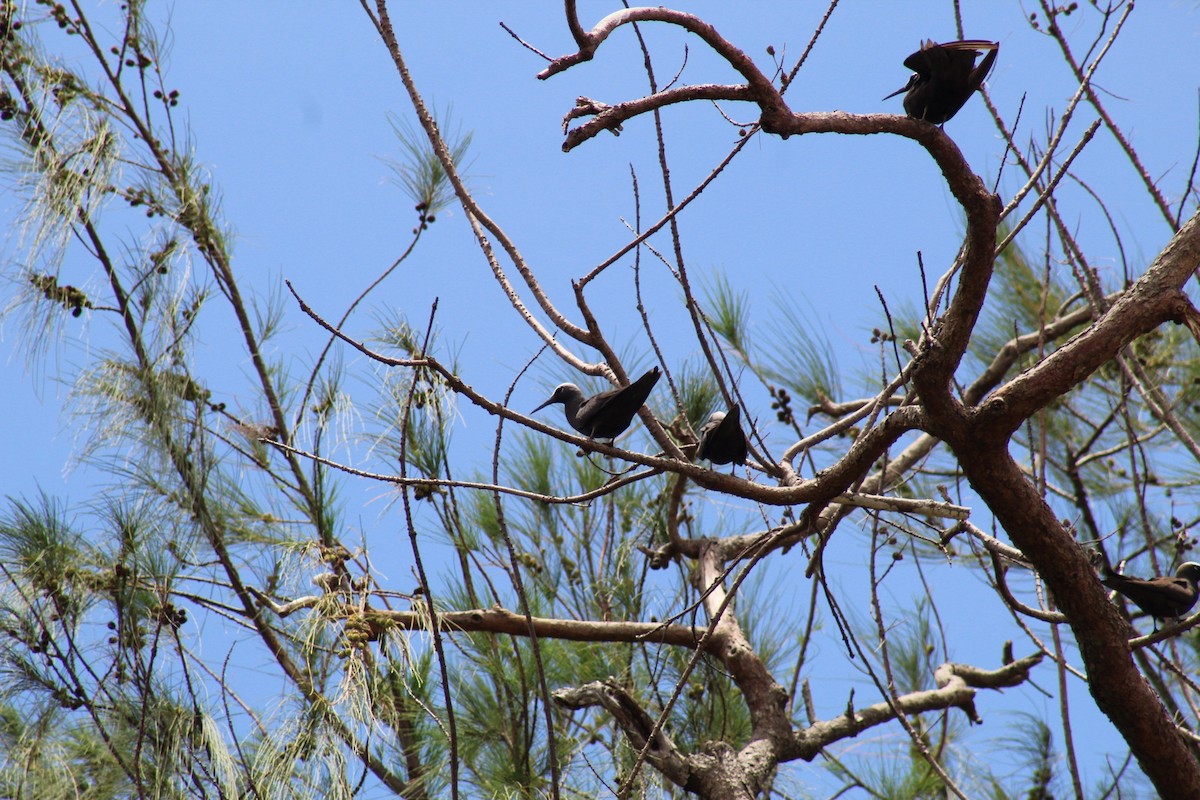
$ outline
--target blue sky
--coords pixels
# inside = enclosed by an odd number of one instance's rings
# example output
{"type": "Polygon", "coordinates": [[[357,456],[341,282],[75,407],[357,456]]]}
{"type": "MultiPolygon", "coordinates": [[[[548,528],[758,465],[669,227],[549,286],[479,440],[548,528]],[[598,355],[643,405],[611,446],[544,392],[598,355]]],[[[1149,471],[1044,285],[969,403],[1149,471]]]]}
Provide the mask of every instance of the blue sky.
{"type": "MultiPolygon", "coordinates": [[[[319,310],[334,316],[407,245],[415,218],[411,203],[392,181],[388,162],[401,156],[388,117],[409,115],[405,95],[383,46],[356,3],[178,3],[171,14],[170,87],[177,89],[196,157],[209,170],[234,233],[235,264],[242,281],[266,296],[286,277],[319,310]]],[[[647,93],[640,55],[628,29],[611,38],[593,61],[546,81],[535,80],[544,63],[501,30],[500,21],[551,56],[567,53],[572,44],[556,2],[394,3],[394,20],[402,47],[427,101],[474,135],[469,181],[482,205],[516,241],[556,301],[570,309],[570,282],[627,242],[634,211],[630,172],[639,176],[645,222],[659,217],[662,203],[651,120],[633,119],[619,138],[605,134],[564,155],[560,122],[579,94],[610,103],[647,93]]],[[[874,286],[894,310],[920,305],[916,252],[922,252],[930,276],[940,274],[958,249],[960,216],[931,161],[915,143],[895,137],[758,137],[680,221],[692,275],[725,275],[763,315],[751,323],[751,337],[767,336],[766,318],[779,298],[794,305],[835,347],[849,394],[879,368],[869,331],[883,321],[874,286]]],[[[1182,184],[1195,148],[1200,77],[1200,14],[1192,3],[1141,4],[1098,77],[1108,106],[1173,201],[1182,184]]],[[[454,343],[468,383],[498,397],[541,345],[504,302],[460,214],[452,208],[433,225],[419,251],[372,299],[374,310],[398,310],[422,322],[436,296],[445,341],[454,343]]],[[[952,3],[844,3],[786,97],[797,111],[901,112],[901,99],[880,100],[909,77],[901,62],[923,38],[954,39],[952,3]]],[[[90,497],[97,479],[84,468],[64,474],[77,442],[56,375],[77,362],[88,333],[70,323],[53,358],[30,372],[23,361],[10,320],[0,329],[8,412],[0,420],[0,435],[19,456],[3,459],[3,492],[11,497],[43,490],[78,501],[90,497]]],[[[1047,107],[1060,108],[1075,88],[1050,39],[1030,30],[1019,3],[967,3],[965,37],[1000,40],[1003,47],[987,88],[1009,121],[1026,94],[1021,140],[1045,137],[1047,107]]],[[[765,66],[767,45],[792,56],[802,50],[823,10],[818,4],[689,2],[678,6],[699,15],[765,66]]],[[[1112,209],[1135,276],[1170,236],[1103,130],[1077,164],[1104,197],[1130,199],[1112,209]]],[[[709,104],[668,108],[664,116],[677,198],[688,192],[729,150],[738,134],[709,104]]],[[[734,82],[734,74],[676,31],[649,24],[642,29],[655,50],[660,84],[670,80],[686,56],[688,82],[734,82]]],[[[994,181],[1005,148],[976,98],[945,127],[978,172],[994,181]]],[[[595,286],[612,340],[634,352],[646,352],[632,304],[628,258],[595,286]]],[[[1103,274],[1121,275],[1119,249],[1090,200],[1067,189],[1062,209],[1103,274]]],[[[304,365],[325,340],[290,303],[276,356],[304,365]]],[[[670,336],[679,295],[661,275],[646,279],[664,308],[661,323],[669,356],[683,360],[696,354],[688,336],[670,336]]],[[[515,406],[529,411],[566,373],[545,354],[516,393],[515,406]]],[[[461,456],[467,458],[492,436],[493,421],[467,408],[459,421],[461,456]]],[[[249,365],[231,359],[218,334],[202,343],[199,359],[236,379],[249,365]]],[[[995,641],[964,637],[956,657],[989,665],[999,656],[995,641]]],[[[350,481],[343,497],[363,504],[367,527],[378,511],[379,486],[350,481]]],[[[948,585],[979,592],[978,579],[962,568],[942,570],[948,585]]],[[[616,6],[589,0],[578,5],[586,26],[616,6]]],[[[1115,745],[1102,720],[1079,734],[1096,737],[1096,750],[1115,745]]],[[[376,380],[376,369],[343,352],[362,384],[376,380]]],[[[772,430],[765,392],[757,391],[760,407],[747,410],[772,430]]],[[[374,320],[369,312],[350,322],[351,334],[369,334],[374,320]]],[[[0,219],[14,218],[19,208],[9,193],[0,196],[0,219]]],[[[999,193],[1006,198],[1020,183],[1010,164],[999,193]]],[[[91,266],[71,261],[85,283],[101,278],[91,266]]],[[[751,107],[726,105],[732,118],[752,121],[751,107]]],[[[1022,709],[1050,713],[1031,693],[1022,709]]],[[[1076,135],[1095,115],[1084,111],[1071,127],[1076,135]]],[[[362,451],[348,446],[345,458],[364,459],[362,451]]],[[[1084,25],[1083,11],[1063,24],[1084,25]]]]}

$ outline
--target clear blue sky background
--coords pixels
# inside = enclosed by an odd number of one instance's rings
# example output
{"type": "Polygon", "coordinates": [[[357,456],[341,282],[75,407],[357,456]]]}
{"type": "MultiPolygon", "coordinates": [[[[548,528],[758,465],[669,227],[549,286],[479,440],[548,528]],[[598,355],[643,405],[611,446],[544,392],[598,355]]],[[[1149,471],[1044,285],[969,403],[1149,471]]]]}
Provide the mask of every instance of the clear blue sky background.
{"type": "MultiPolygon", "coordinates": [[[[199,161],[210,171],[234,231],[235,265],[242,282],[266,295],[287,278],[320,310],[335,316],[406,247],[415,218],[410,201],[390,180],[389,160],[400,156],[388,115],[409,116],[405,94],[384,48],[356,3],[177,3],[167,69],[199,161]]],[[[560,120],[579,94],[610,103],[647,93],[640,53],[628,28],[610,39],[594,61],[544,82],[534,79],[544,63],[499,28],[500,20],[551,56],[573,49],[557,3],[521,2],[394,3],[394,20],[406,58],[427,100],[474,134],[469,180],[484,208],[509,232],[562,308],[572,308],[569,283],[625,243],[634,214],[630,169],[640,177],[644,223],[659,218],[663,203],[650,118],[632,120],[619,138],[606,134],[564,155],[560,120]]],[[[882,318],[873,286],[879,286],[893,311],[921,304],[915,253],[922,251],[931,279],[945,270],[959,245],[960,215],[924,150],[900,138],[825,135],[781,140],[760,135],[680,221],[692,275],[724,274],[754,305],[751,337],[766,337],[775,302],[787,297],[836,350],[849,397],[863,392],[857,376],[877,374],[877,351],[867,340],[882,318]]],[[[1178,196],[1195,148],[1200,78],[1200,16],[1195,3],[1142,3],[1097,78],[1110,109],[1172,201],[1178,196]]],[[[459,212],[441,214],[417,254],[372,299],[374,309],[398,309],[420,325],[436,296],[444,339],[456,344],[466,380],[496,398],[541,345],[505,303],[459,212]]],[[[901,62],[923,38],[956,39],[951,3],[858,3],[840,7],[787,97],[797,111],[902,112],[900,98],[880,100],[909,77],[901,62]]],[[[11,320],[2,328],[7,411],[0,419],[0,440],[7,443],[0,479],[4,495],[29,495],[39,488],[77,502],[91,498],[98,478],[84,469],[64,473],[77,443],[72,422],[59,413],[65,390],[55,381],[60,366],[77,363],[88,329],[69,323],[56,356],[30,372],[16,348],[11,320]]],[[[1060,108],[1075,89],[1052,40],[1030,29],[1017,2],[966,3],[966,37],[1000,40],[1003,47],[987,87],[1009,121],[1026,94],[1020,139],[1044,138],[1048,108],[1060,108]]],[[[814,2],[687,2],[678,6],[705,19],[765,67],[767,45],[791,57],[802,51],[824,8],[814,2]]],[[[1136,276],[1171,235],[1103,130],[1077,163],[1079,172],[1108,200],[1136,276]]],[[[709,104],[668,108],[664,116],[677,199],[688,192],[726,153],[738,134],[709,104]]],[[[992,666],[1000,653],[971,608],[955,607],[953,591],[983,592],[966,569],[941,571],[957,659],[992,666]]],[[[661,85],[676,74],[688,43],[687,82],[736,82],[734,73],[676,30],[646,25],[661,85]]],[[[978,98],[945,127],[978,173],[994,181],[1004,148],[978,98]]],[[[1103,274],[1121,275],[1119,250],[1092,202],[1067,188],[1061,209],[1103,274]]],[[[627,258],[598,283],[612,339],[636,353],[647,351],[633,309],[627,258]]],[[[1090,777],[1099,780],[1102,751],[1123,749],[1076,682],[1073,686],[1090,777]]],[[[325,340],[290,303],[277,356],[304,366],[325,340]]],[[[687,335],[670,336],[679,292],[652,276],[648,285],[670,358],[696,355],[687,335]]],[[[494,421],[468,408],[460,419],[459,454],[483,467],[494,421]]],[[[545,356],[516,392],[515,406],[530,410],[562,376],[562,368],[545,356]]],[[[248,373],[249,365],[214,332],[198,357],[233,376],[248,373]]],[[[361,506],[366,529],[377,525],[379,486],[351,480],[342,497],[361,506]]],[[[1018,710],[1011,700],[980,698],[985,719],[992,707],[1056,715],[1035,692],[1025,692],[1018,710]]],[[[101,275],[77,255],[65,265],[75,283],[97,283],[101,275]]],[[[761,389],[751,413],[783,444],[761,389]]],[[[579,7],[586,27],[617,6],[586,0],[579,7]]],[[[364,385],[376,379],[376,369],[343,353],[364,385]]],[[[9,193],[0,197],[0,220],[14,220],[19,208],[9,193]]],[[[364,336],[373,328],[371,314],[360,314],[348,329],[364,336]]],[[[1005,198],[1020,184],[1010,165],[999,190],[1005,198]]],[[[726,104],[733,118],[752,122],[753,108],[726,104]]],[[[828,696],[822,712],[835,715],[844,696],[828,696]]],[[[1071,128],[1077,135],[1094,117],[1084,110],[1071,128]]],[[[367,454],[351,445],[341,455],[362,462],[367,454]]],[[[1083,10],[1063,23],[1082,26],[1089,17],[1083,10]]]]}

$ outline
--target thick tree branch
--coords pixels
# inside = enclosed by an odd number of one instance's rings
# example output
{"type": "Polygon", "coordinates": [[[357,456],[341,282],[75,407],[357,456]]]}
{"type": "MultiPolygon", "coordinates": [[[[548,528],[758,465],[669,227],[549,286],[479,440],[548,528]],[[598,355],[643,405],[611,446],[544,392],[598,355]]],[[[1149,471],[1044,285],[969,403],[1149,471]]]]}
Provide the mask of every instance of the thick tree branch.
{"type": "MultiPolygon", "coordinates": [[[[1062,336],[1073,329],[1096,318],[1096,311],[1089,305],[1047,323],[1039,330],[1018,336],[1004,344],[995,354],[992,361],[967,388],[964,392],[964,403],[969,406],[977,404],[993,389],[998,386],[1021,355],[1030,351],[1042,343],[1050,342],[1062,336]]],[[[1120,294],[1113,294],[1108,298],[1110,303],[1115,302],[1120,294]]]]}
{"type": "Polygon", "coordinates": [[[724,565],[716,559],[716,551],[710,547],[699,558],[699,585],[704,591],[703,603],[713,622],[712,650],[742,692],[750,714],[753,739],[767,738],[778,744],[790,735],[791,725],[785,713],[787,694],[781,685],[776,681],[747,638],[737,619],[724,585],[724,565]]]}
{"type": "Polygon", "coordinates": [[[1200,768],[1159,699],[1131,659],[1126,624],[1108,600],[1087,555],[1008,454],[1006,446],[993,444],[990,437],[969,434],[961,441],[949,442],[973,488],[990,507],[1019,550],[1033,563],[1071,625],[1088,673],[1088,687],[1099,708],[1112,720],[1130,746],[1142,768],[1164,797],[1200,798],[1200,768]]]}
{"type": "Polygon", "coordinates": [[[1132,341],[1168,321],[1182,323],[1186,321],[1190,304],[1181,289],[1200,263],[1200,212],[1197,212],[1177,233],[1136,283],[1128,289],[1096,323],[1035,366],[997,391],[984,403],[979,413],[989,416],[992,435],[1006,437],[1037,411],[1084,381],[1099,367],[1116,356],[1132,341]]]}

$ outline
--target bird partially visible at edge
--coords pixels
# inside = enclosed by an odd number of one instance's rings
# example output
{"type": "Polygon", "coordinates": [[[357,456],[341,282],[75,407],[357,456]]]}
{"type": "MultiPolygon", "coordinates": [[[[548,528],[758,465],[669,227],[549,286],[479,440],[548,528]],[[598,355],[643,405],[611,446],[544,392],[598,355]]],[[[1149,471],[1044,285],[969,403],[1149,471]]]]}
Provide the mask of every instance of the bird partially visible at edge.
{"type": "Polygon", "coordinates": [[[1105,577],[1101,580],[1104,585],[1128,598],[1144,612],[1155,619],[1155,629],[1157,629],[1157,620],[1177,619],[1187,613],[1195,604],[1200,593],[1200,563],[1186,562],[1178,567],[1173,576],[1162,576],[1149,579],[1132,578],[1114,572],[1105,564],[1105,577]]]}
{"type": "Polygon", "coordinates": [[[740,425],[740,406],[735,404],[728,413],[719,411],[712,413],[701,429],[696,454],[697,459],[710,461],[713,465],[734,464],[745,464],[748,453],[747,439],[740,425]]]}
{"type": "Polygon", "coordinates": [[[888,95],[884,99],[906,92],[903,102],[906,114],[910,117],[941,125],[953,117],[980,86],[992,68],[998,54],[999,43],[985,40],[963,40],[939,44],[927,39],[920,49],[905,58],[904,65],[915,72],[905,86],[888,95]],[[981,51],[987,51],[978,66],[974,63],[981,51]]]}
{"type": "Polygon", "coordinates": [[[614,439],[629,427],[634,416],[645,402],[654,386],[661,376],[661,372],[657,366],[629,385],[603,391],[588,397],[574,383],[564,383],[557,386],[550,398],[533,410],[532,414],[552,404],[559,403],[564,404],[567,421],[577,432],[594,439],[614,439]]]}

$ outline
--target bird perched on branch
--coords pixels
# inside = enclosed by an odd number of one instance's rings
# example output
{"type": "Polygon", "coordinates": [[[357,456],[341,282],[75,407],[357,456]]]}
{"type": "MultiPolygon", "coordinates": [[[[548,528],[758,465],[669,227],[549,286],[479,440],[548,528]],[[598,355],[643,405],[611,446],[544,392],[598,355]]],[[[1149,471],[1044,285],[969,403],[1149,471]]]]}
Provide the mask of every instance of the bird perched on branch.
{"type": "Polygon", "coordinates": [[[559,403],[564,404],[567,421],[578,432],[594,439],[614,439],[628,428],[634,416],[645,402],[652,389],[661,376],[659,368],[655,367],[627,386],[602,391],[587,398],[576,384],[566,383],[557,386],[550,398],[530,413],[535,413],[549,405],[559,403]]]}
{"type": "Polygon", "coordinates": [[[731,464],[745,464],[748,448],[746,437],[740,425],[740,406],[735,404],[727,413],[719,411],[712,413],[701,429],[696,454],[697,459],[707,459],[714,465],[731,464]]]}
{"type": "Polygon", "coordinates": [[[941,125],[953,117],[980,86],[992,67],[998,54],[999,43],[985,40],[964,40],[939,44],[927,39],[920,49],[906,58],[903,65],[914,71],[907,84],[884,99],[906,92],[903,102],[906,114],[910,117],[941,125]],[[974,64],[981,50],[986,52],[980,65],[974,64]]]}
{"type": "Polygon", "coordinates": [[[1194,606],[1200,593],[1200,563],[1186,561],[1176,569],[1174,576],[1163,576],[1150,579],[1131,578],[1114,572],[1105,564],[1103,584],[1128,598],[1144,612],[1156,620],[1155,625],[1157,630],[1157,620],[1175,619],[1184,615],[1194,606]]]}

